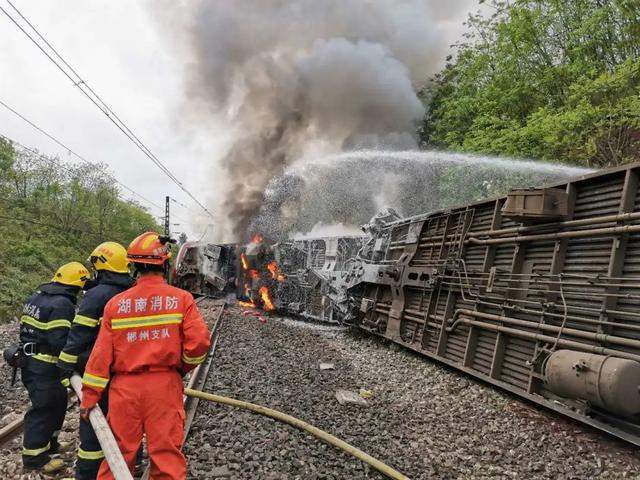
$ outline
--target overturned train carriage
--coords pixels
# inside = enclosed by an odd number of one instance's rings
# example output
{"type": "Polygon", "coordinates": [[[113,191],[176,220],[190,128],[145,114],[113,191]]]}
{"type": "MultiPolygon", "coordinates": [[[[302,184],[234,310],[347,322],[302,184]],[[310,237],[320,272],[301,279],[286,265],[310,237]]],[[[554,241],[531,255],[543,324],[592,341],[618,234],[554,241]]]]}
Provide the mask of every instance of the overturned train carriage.
{"type": "Polygon", "coordinates": [[[171,276],[172,284],[198,295],[203,295],[215,297],[224,295],[235,290],[236,264],[236,244],[215,244],[200,242],[187,242],[180,247],[176,257],[175,266],[171,276]]]}
{"type": "Polygon", "coordinates": [[[335,323],[349,320],[351,300],[347,293],[346,287],[351,278],[348,273],[363,244],[364,237],[350,236],[341,237],[322,237],[290,241],[277,244],[273,247],[276,262],[282,270],[286,281],[279,283],[276,295],[276,301],[281,311],[314,320],[335,323]]]}
{"type": "Polygon", "coordinates": [[[353,271],[350,295],[357,303],[359,326],[540,404],[640,445],[640,193],[638,188],[640,169],[638,165],[591,174],[551,188],[513,191],[509,196],[449,210],[388,222],[373,235],[374,255],[364,259],[353,271]]]}

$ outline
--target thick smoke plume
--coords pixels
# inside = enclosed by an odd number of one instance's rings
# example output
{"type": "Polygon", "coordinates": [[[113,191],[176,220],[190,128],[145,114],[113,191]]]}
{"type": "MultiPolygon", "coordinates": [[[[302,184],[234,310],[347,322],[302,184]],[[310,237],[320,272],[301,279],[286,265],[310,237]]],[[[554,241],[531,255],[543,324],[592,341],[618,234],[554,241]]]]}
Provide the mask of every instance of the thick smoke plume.
{"type": "MultiPolygon", "coordinates": [[[[282,175],[293,162],[311,151],[326,153],[355,148],[374,147],[411,147],[415,145],[414,132],[425,111],[414,90],[441,64],[445,43],[439,26],[450,14],[437,0],[259,0],[235,0],[231,1],[203,1],[191,4],[190,37],[196,60],[191,69],[187,93],[191,101],[207,107],[209,112],[224,112],[228,126],[236,133],[235,141],[223,161],[231,185],[225,204],[225,215],[232,223],[232,229],[238,239],[248,235],[265,199],[265,191],[271,180],[282,175]]],[[[469,4],[469,0],[450,1],[451,14],[458,15],[461,4],[469,4]]]]}

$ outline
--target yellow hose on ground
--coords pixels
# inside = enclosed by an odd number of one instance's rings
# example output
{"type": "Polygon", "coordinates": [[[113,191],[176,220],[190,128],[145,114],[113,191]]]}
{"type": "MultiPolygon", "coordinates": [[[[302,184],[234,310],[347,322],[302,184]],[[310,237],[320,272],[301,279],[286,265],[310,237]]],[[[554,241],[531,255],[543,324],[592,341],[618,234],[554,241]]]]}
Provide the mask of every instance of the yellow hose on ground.
{"type": "Polygon", "coordinates": [[[410,480],[409,478],[392,468],[340,439],[301,420],[281,412],[266,407],[235,399],[190,389],[185,389],[185,395],[252,411],[256,413],[282,421],[303,430],[348,453],[363,461],[390,478],[398,480],[410,480]]]}

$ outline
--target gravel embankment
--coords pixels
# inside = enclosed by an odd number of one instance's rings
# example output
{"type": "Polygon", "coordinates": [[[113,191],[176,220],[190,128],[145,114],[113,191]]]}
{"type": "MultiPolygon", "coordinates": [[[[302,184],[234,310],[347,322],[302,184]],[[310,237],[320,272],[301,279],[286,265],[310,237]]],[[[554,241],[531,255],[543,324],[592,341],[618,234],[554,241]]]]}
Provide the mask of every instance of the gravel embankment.
{"type": "MultiPolygon", "coordinates": [[[[584,479],[640,478],[640,461],[636,449],[590,429],[539,409],[379,339],[329,327],[272,318],[263,324],[252,316],[243,316],[238,308],[231,308],[224,316],[219,345],[206,390],[272,407],[306,420],[391,465],[412,478],[513,478],[584,479]],[[340,388],[358,392],[361,388],[373,391],[368,407],[340,406],[333,395],[340,388]],[[335,370],[319,371],[319,362],[334,363],[335,370]]],[[[348,479],[383,478],[360,462],[291,427],[257,415],[202,401],[186,448],[190,479],[226,478],[241,479],[348,479]]],[[[29,404],[19,380],[16,388],[9,388],[10,371],[4,364],[0,370],[0,407],[6,424],[15,408],[22,412],[29,404]]],[[[41,478],[21,475],[20,436],[0,451],[0,479],[41,478]]],[[[61,439],[76,442],[77,409],[70,410],[61,439]]],[[[17,325],[0,325],[0,347],[15,340],[17,325]]],[[[71,476],[75,451],[64,456],[68,469],[53,479],[71,476]]],[[[202,306],[203,314],[212,318],[215,310],[202,306]]]]}
{"type": "MultiPolygon", "coordinates": [[[[335,435],[396,468],[413,479],[440,478],[544,478],[548,479],[639,478],[640,460],[635,449],[588,428],[524,403],[508,395],[376,338],[318,326],[269,318],[263,323],[233,307],[225,314],[218,350],[205,390],[272,407],[300,418],[335,435]],[[374,392],[368,406],[339,406],[334,395],[337,388],[358,392],[361,388],[374,392]],[[319,362],[335,363],[335,370],[319,371],[319,362]]],[[[250,413],[202,401],[185,451],[189,460],[189,478],[278,479],[357,479],[382,477],[357,460],[293,428],[250,413]]]]}

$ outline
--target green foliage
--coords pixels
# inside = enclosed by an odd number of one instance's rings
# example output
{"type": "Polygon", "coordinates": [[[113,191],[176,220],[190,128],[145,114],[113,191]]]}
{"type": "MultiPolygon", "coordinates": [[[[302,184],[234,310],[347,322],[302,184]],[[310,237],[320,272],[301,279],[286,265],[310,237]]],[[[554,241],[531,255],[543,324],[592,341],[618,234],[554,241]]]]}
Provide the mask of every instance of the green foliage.
{"type": "Polygon", "coordinates": [[[18,150],[8,141],[0,137],[0,236],[3,240],[0,244],[0,322],[8,320],[16,314],[21,302],[41,283],[48,281],[59,265],[72,261],[85,262],[94,247],[103,241],[112,240],[126,245],[143,231],[160,229],[153,217],[141,205],[121,200],[113,178],[104,165],[96,164],[73,165],[26,150],[18,150]]]}
{"type": "Polygon", "coordinates": [[[462,151],[536,158],[600,167],[625,163],[639,158],[640,149],[640,2],[632,0],[514,0],[510,2],[494,0],[490,3],[494,11],[491,16],[472,15],[468,20],[469,32],[458,46],[456,56],[420,93],[430,109],[420,134],[426,144],[462,151]]]}

